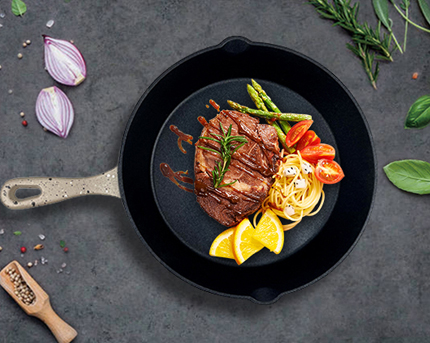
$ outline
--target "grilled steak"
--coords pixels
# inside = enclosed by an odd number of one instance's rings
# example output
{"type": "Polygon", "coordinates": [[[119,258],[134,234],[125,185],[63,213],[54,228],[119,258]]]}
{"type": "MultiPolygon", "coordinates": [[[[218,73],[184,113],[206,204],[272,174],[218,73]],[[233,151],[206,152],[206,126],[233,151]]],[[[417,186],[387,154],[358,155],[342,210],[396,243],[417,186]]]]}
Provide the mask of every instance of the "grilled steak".
{"type": "Polygon", "coordinates": [[[242,113],[234,111],[223,110],[204,127],[201,136],[214,137],[210,133],[221,134],[220,125],[221,122],[225,131],[232,125],[232,135],[244,135],[248,142],[233,154],[229,170],[225,175],[222,184],[226,184],[238,180],[234,184],[214,189],[213,184],[212,172],[216,162],[221,160],[220,155],[197,147],[199,146],[208,147],[219,151],[219,143],[210,140],[200,139],[196,142],[195,165],[195,193],[199,204],[209,215],[223,225],[230,227],[235,225],[260,208],[262,202],[267,196],[273,181],[272,177],[279,169],[279,148],[277,134],[272,126],[264,124],[259,124],[259,120],[242,113]]]}

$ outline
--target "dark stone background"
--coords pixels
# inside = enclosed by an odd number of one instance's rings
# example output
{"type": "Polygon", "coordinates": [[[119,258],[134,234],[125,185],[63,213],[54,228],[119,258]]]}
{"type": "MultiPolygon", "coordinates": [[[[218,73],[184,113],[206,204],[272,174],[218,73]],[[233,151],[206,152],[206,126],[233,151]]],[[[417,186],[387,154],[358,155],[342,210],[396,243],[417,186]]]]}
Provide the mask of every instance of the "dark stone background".
{"type": "MultiPolygon", "coordinates": [[[[122,134],[131,111],[139,97],[156,77],[172,64],[195,51],[217,44],[228,36],[241,35],[253,40],[286,46],[307,55],[327,67],[350,89],[365,113],[374,138],[378,162],[378,188],[373,212],[363,236],[349,257],[327,277],[310,287],[282,298],[271,306],[259,306],[248,301],[234,300],[203,292],[178,279],[158,263],[140,242],[125,215],[120,200],[107,197],[88,197],[29,211],[11,211],[0,205],[0,227],[6,230],[0,238],[0,268],[15,258],[24,263],[41,256],[48,258],[48,264],[31,269],[31,273],[47,291],[57,312],[80,332],[76,342],[279,342],[317,341],[372,342],[407,342],[430,341],[429,222],[430,197],[408,194],[392,186],[383,173],[382,167],[391,161],[406,158],[430,160],[429,130],[404,130],[403,123],[408,109],[415,99],[429,92],[430,35],[410,27],[406,54],[396,53],[394,63],[382,63],[377,92],[370,86],[359,62],[344,46],[351,39],[344,31],[319,18],[313,7],[302,1],[137,1],[27,1],[28,11],[22,19],[11,14],[9,1],[0,2],[0,11],[6,13],[0,32],[0,183],[18,176],[88,176],[98,174],[116,166],[122,134]],[[35,100],[40,89],[56,84],[44,70],[42,37],[44,33],[58,38],[73,39],[87,60],[88,78],[80,87],[66,89],[75,107],[76,120],[70,136],[65,141],[42,131],[34,115],[35,100]],[[40,233],[46,234],[45,250],[37,252],[31,249],[40,233]],[[66,241],[71,252],[64,254],[58,246],[61,239],[66,241]],[[21,127],[20,111],[25,111],[29,127],[21,127]],[[24,258],[20,257],[19,248],[22,244],[30,248],[24,258]],[[70,274],[56,272],[64,261],[70,274]],[[57,21],[51,29],[44,27],[49,18],[57,21]],[[33,43],[24,50],[21,45],[27,38],[33,43]],[[412,72],[419,72],[418,80],[411,80],[412,72]],[[11,233],[17,230],[24,232],[19,238],[11,233]],[[25,55],[21,61],[16,56],[19,51],[25,55]]],[[[41,322],[26,316],[4,291],[0,291],[0,342],[54,342],[54,338],[41,322]]],[[[370,1],[362,1],[361,17],[375,26],[376,20],[370,1]]],[[[391,7],[397,39],[402,40],[404,23],[391,7]]],[[[426,25],[414,1],[410,11],[416,22],[426,25]]]]}

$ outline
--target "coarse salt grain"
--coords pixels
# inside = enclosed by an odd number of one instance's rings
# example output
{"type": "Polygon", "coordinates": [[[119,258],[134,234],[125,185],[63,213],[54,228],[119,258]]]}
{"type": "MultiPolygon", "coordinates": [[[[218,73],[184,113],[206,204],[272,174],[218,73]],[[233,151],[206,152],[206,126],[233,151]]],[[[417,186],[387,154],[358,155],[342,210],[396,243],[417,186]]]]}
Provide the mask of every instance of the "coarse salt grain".
{"type": "Polygon", "coordinates": [[[0,229],[0,235],[3,235],[4,233],[4,229],[0,229]]]}
{"type": "Polygon", "coordinates": [[[45,236],[43,234],[39,234],[40,241],[41,240],[45,240],[45,236]]]}
{"type": "Polygon", "coordinates": [[[55,23],[55,21],[51,19],[52,20],[50,20],[46,23],[46,27],[51,28],[55,23]]]}

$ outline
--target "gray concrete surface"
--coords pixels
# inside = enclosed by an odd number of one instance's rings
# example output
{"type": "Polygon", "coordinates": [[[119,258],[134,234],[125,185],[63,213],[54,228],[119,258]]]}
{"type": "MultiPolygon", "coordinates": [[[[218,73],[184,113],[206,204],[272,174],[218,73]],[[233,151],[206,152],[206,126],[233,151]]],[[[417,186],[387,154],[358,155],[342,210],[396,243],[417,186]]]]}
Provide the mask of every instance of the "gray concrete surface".
{"type": "MultiPolygon", "coordinates": [[[[382,63],[377,92],[370,87],[359,61],[344,47],[350,37],[342,30],[319,18],[314,9],[303,1],[138,1],[27,1],[28,11],[23,18],[12,16],[9,1],[1,1],[0,8],[6,15],[0,22],[0,134],[0,183],[17,176],[91,176],[107,170],[115,165],[125,124],[137,99],[157,76],[176,61],[200,49],[216,44],[231,35],[241,35],[253,40],[286,46],[307,55],[326,66],[341,79],[357,99],[369,122],[376,146],[379,184],[374,209],[364,234],[355,249],[345,261],[327,277],[310,287],[282,298],[271,306],[259,306],[248,301],[234,300],[205,293],[178,279],[158,263],[138,240],[117,198],[89,197],[34,210],[13,212],[0,205],[0,227],[6,233],[0,237],[0,267],[14,259],[24,263],[42,256],[49,260],[48,264],[31,269],[32,274],[51,296],[53,306],[61,316],[79,331],[77,342],[331,342],[430,342],[430,242],[428,214],[430,197],[411,195],[392,187],[381,168],[390,161],[405,158],[430,160],[429,129],[409,131],[403,129],[404,118],[410,105],[420,96],[429,92],[430,35],[410,28],[406,55],[395,53],[395,63],[382,63]],[[65,39],[73,39],[85,56],[88,66],[88,78],[80,87],[66,89],[75,106],[76,120],[69,139],[62,140],[41,130],[34,115],[34,105],[39,90],[55,83],[44,70],[42,37],[43,33],[65,39]],[[31,250],[41,232],[46,235],[45,249],[38,252],[31,250]],[[58,245],[63,238],[71,251],[65,255],[58,245]],[[25,111],[29,126],[23,129],[19,114],[25,111]],[[21,258],[19,248],[22,244],[31,249],[21,258]],[[20,44],[27,39],[32,39],[32,45],[23,50],[20,44]],[[49,18],[57,21],[51,29],[44,27],[49,18]],[[64,261],[68,264],[62,274],[56,272],[64,261]],[[414,71],[420,72],[418,80],[410,79],[414,71]],[[18,52],[25,54],[21,61],[16,58],[18,52]],[[11,234],[17,230],[23,231],[20,237],[11,234]]],[[[53,336],[38,320],[27,317],[5,292],[0,291],[0,342],[54,342],[53,336]]],[[[370,1],[362,1],[361,16],[374,25],[376,21],[370,1]]],[[[392,12],[397,37],[401,40],[403,21],[392,12]]],[[[424,23],[414,1],[411,14],[418,22],[424,23]]]]}

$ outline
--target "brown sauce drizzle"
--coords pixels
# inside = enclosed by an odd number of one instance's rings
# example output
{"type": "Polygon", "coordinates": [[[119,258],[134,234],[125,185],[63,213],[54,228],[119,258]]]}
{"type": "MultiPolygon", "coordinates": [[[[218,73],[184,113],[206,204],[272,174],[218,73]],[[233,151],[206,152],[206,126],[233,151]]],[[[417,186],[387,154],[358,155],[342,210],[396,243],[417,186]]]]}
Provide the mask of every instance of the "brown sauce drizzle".
{"type": "Polygon", "coordinates": [[[240,197],[231,193],[224,191],[220,189],[215,189],[214,187],[206,185],[206,184],[198,180],[196,180],[195,185],[196,194],[202,196],[211,196],[219,202],[218,200],[218,196],[227,199],[230,203],[235,204],[239,202],[240,201],[240,197]]]}
{"type": "Polygon", "coordinates": [[[199,123],[205,127],[209,124],[208,123],[206,119],[202,116],[200,116],[196,119],[198,119],[199,123]]]}
{"type": "Polygon", "coordinates": [[[210,99],[209,101],[210,105],[212,105],[219,113],[220,107],[214,100],[210,99]]]}
{"type": "Polygon", "coordinates": [[[175,184],[181,189],[194,194],[194,190],[183,186],[179,184],[177,180],[190,184],[194,184],[194,180],[186,176],[183,176],[188,174],[188,171],[180,171],[174,172],[167,163],[161,163],[160,166],[160,170],[162,174],[175,184]]]}
{"type": "Polygon", "coordinates": [[[170,130],[178,136],[178,140],[177,142],[178,146],[182,153],[186,154],[187,153],[185,149],[182,146],[182,141],[184,141],[192,145],[193,136],[186,134],[181,131],[174,125],[170,125],[170,130]]]}

